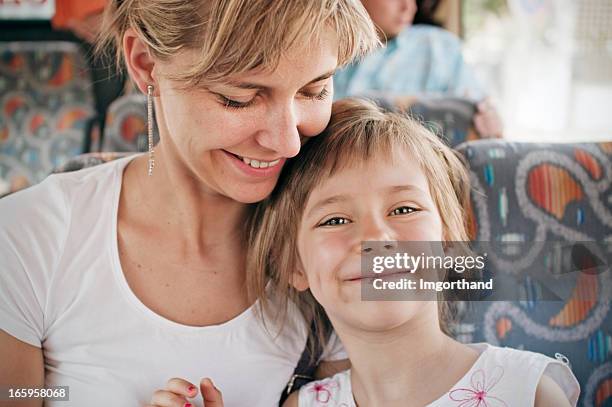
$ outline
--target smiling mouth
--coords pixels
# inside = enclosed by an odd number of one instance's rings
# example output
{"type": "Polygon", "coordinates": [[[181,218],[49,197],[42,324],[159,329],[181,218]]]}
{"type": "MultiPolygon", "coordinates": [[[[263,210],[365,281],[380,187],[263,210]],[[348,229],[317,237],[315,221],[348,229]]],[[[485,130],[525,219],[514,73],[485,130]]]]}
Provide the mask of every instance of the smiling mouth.
{"type": "Polygon", "coordinates": [[[247,165],[251,166],[253,168],[259,169],[263,169],[273,167],[280,163],[281,159],[277,159],[272,161],[265,161],[246,157],[235,154],[225,150],[224,151],[242,161],[247,165]]]}

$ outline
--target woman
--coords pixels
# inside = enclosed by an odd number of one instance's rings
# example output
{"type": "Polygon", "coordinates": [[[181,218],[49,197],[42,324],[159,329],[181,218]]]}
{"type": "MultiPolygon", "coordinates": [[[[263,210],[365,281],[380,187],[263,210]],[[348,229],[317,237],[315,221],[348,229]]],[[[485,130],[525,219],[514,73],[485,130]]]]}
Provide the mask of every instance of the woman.
{"type": "MultiPolygon", "coordinates": [[[[298,153],[301,138],[317,135],[326,125],[331,113],[332,75],[338,66],[372,49],[377,43],[375,31],[364,9],[356,0],[284,1],[257,0],[201,1],[159,0],[114,0],[107,9],[101,39],[102,46],[114,41],[136,86],[150,97],[161,139],[149,155],[130,157],[84,171],[51,176],[39,185],[0,200],[0,361],[0,384],[16,387],[68,386],[70,405],[136,405],[148,402],[154,389],[163,385],[168,377],[178,376],[195,380],[209,375],[223,391],[226,406],[268,406],[274,404],[299,359],[307,333],[296,329],[296,336],[276,338],[259,325],[245,287],[243,226],[251,204],[264,198],[272,191],[284,162],[298,153]]],[[[342,353],[331,350],[326,359],[338,359],[342,353]]],[[[41,406],[40,398],[29,405],[41,406]]]]}

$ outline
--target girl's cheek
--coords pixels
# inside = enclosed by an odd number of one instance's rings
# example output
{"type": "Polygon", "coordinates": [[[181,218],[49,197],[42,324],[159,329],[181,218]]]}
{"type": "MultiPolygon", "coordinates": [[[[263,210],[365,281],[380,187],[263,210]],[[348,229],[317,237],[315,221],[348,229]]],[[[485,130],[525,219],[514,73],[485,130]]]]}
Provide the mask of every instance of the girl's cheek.
{"type": "Polygon", "coordinates": [[[399,241],[441,241],[443,237],[442,234],[442,223],[438,216],[424,216],[417,221],[400,223],[396,225],[397,236],[399,241]]]}

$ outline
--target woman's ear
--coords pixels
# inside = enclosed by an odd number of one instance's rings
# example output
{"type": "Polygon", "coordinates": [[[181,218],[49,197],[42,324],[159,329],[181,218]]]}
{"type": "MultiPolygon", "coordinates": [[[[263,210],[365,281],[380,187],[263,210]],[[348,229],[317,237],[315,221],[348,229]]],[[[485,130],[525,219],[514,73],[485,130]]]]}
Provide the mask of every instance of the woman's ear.
{"type": "Polygon", "coordinates": [[[124,58],[129,75],[142,93],[147,94],[147,89],[148,85],[156,85],[153,76],[153,71],[155,64],[150,51],[146,44],[137,34],[132,28],[128,28],[123,37],[123,46],[124,58]]]}
{"type": "Polygon", "coordinates": [[[291,285],[298,291],[304,291],[308,289],[309,285],[308,280],[302,266],[301,261],[300,261],[292,275],[291,281],[291,285]]]}

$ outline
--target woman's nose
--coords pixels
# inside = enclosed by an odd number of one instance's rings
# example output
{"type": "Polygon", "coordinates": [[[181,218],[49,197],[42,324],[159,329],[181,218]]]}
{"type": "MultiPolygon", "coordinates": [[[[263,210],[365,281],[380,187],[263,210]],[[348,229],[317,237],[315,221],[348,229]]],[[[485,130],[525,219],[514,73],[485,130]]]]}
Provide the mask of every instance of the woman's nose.
{"type": "Polygon", "coordinates": [[[299,118],[295,108],[292,103],[286,105],[270,111],[266,124],[266,128],[260,133],[257,139],[258,143],[267,149],[273,151],[280,157],[290,158],[298,154],[301,146],[300,135],[298,130],[299,118]]]}

